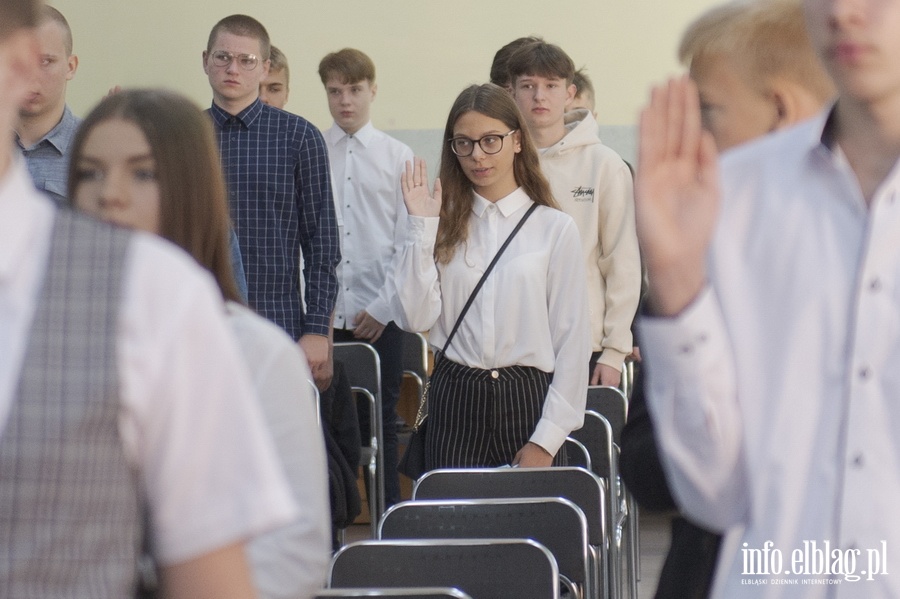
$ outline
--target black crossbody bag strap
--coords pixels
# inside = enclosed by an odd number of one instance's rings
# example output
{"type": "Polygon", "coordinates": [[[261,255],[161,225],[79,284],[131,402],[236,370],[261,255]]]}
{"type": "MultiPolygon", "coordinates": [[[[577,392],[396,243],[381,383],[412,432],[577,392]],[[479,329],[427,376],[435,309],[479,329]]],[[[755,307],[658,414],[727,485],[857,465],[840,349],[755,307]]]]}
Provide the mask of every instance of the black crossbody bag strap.
{"type": "Polygon", "coordinates": [[[520,220],[499,249],[474,288],[456,321],[454,326],[445,343],[441,351],[441,356],[445,353],[461,324],[465,315],[473,303],[476,296],[501,256],[526,221],[539,205],[534,203],[520,220]]]}

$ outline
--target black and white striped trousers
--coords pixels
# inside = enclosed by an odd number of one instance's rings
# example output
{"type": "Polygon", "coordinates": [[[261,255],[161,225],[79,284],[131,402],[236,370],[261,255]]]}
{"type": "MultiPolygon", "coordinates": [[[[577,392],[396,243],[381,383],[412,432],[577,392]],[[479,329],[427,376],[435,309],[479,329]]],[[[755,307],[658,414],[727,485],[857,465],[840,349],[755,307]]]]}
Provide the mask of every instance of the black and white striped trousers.
{"type": "MultiPolygon", "coordinates": [[[[514,366],[487,370],[470,368],[440,356],[430,378],[428,401],[428,431],[426,437],[426,464],[429,469],[444,468],[495,467],[510,464],[518,451],[528,442],[540,418],[552,375],[532,367],[514,366]]],[[[563,450],[554,460],[555,466],[565,462],[563,450]]]]}

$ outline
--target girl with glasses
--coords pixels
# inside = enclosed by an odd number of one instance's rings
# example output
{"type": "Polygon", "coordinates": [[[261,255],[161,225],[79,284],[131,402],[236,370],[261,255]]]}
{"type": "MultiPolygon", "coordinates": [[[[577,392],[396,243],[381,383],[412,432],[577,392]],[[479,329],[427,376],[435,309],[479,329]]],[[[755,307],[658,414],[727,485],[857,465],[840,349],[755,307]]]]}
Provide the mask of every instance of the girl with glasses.
{"type": "Polygon", "coordinates": [[[428,395],[428,426],[425,441],[427,468],[520,466],[535,467],[564,463],[560,450],[568,433],[581,426],[585,407],[587,368],[590,346],[584,268],[578,232],[571,218],[558,209],[540,169],[537,153],[515,102],[505,90],[491,83],[467,88],[456,99],[447,121],[439,178],[430,192],[425,164],[420,158],[408,164],[401,184],[409,215],[409,236],[395,268],[402,327],[414,331],[429,330],[436,357],[428,395]],[[505,241],[534,204],[536,208],[528,216],[478,290],[445,351],[441,353],[475,287],[505,241]]]}

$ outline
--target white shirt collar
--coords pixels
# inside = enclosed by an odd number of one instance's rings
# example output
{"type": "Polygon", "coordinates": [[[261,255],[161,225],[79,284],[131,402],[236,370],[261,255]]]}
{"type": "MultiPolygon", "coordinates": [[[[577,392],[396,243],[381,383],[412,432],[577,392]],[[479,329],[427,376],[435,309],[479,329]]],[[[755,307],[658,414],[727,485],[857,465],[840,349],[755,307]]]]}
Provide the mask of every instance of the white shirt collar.
{"type": "Polygon", "coordinates": [[[328,130],[325,134],[327,141],[332,145],[336,144],[346,138],[350,138],[357,139],[366,148],[375,136],[376,130],[370,121],[352,135],[347,134],[336,122],[328,130]]]}
{"type": "Polygon", "coordinates": [[[504,217],[508,217],[525,205],[532,203],[532,201],[522,188],[520,187],[496,202],[491,202],[473,191],[474,200],[472,208],[473,213],[479,218],[483,217],[484,213],[490,205],[494,204],[504,217]]]}

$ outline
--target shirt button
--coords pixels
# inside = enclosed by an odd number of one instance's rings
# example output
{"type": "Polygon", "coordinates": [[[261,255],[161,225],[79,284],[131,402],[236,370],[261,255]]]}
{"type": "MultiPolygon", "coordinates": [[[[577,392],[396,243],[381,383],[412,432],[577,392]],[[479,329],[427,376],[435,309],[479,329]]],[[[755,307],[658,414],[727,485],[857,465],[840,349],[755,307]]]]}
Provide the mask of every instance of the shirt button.
{"type": "Polygon", "coordinates": [[[864,380],[868,380],[871,376],[871,372],[870,368],[863,366],[865,367],[861,367],[858,374],[859,374],[860,379],[864,380]]]}
{"type": "Polygon", "coordinates": [[[491,373],[491,377],[496,380],[497,379],[498,379],[500,375],[498,371],[496,370],[492,370],[491,373]]]}
{"type": "Polygon", "coordinates": [[[864,465],[864,458],[863,454],[860,453],[855,456],[853,460],[853,466],[856,468],[862,468],[864,465]]]}
{"type": "Polygon", "coordinates": [[[879,292],[882,288],[882,284],[880,278],[876,277],[870,281],[869,288],[872,292],[879,292]]]}

